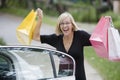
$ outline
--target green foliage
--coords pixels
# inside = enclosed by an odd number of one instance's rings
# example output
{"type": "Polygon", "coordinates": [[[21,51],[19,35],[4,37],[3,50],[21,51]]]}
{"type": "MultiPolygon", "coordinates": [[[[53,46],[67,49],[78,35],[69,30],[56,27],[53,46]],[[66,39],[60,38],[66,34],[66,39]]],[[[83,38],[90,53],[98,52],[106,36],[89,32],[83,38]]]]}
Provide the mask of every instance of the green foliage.
{"type": "Polygon", "coordinates": [[[80,6],[84,7],[88,7],[91,6],[89,2],[83,2],[79,1],[76,3],[71,5],[71,7],[75,8],[78,7],[82,7],[80,6]]]}
{"type": "Polygon", "coordinates": [[[52,10],[48,8],[43,10],[46,15],[56,17],[60,14],[54,9],[52,9],[52,10]]]}
{"type": "Polygon", "coordinates": [[[113,24],[115,25],[113,26],[120,30],[120,19],[115,21],[114,22],[113,24]]]}
{"type": "Polygon", "coordinates": [[[22,8],[28,8],[29,1],[30,2],[32,1],[30,0],[31,1],[27,0],[6,0],[6,3],[7,7],[11,7],[22,8]]]}
{"type": "MultiPolygon", "coordinates": [[[[79,22],[79,21],[82,22],[96,22],[96,13],[95,8],[90,5],[89,1],[87,2],[78,1],[77,3],[70,3],[69,5],[66,3],[67,8],[70,13],[72,13],[73,17],[74,15],[75,20],[79,22]]],[[[20,1],[22,0],[7,0],[7,10],[11,12],[8,13],[12,13],[18,15],[22,15],[22,12],[23,14],[24,12],[23,16],[25,16],[24,14],[26,14],[27,14],[30,9],[30,8],[27,7],[31,7],[31,9],[34,9],[35,8],[32,3],[31,1],[26,0],[20,1]]],[[[36,6],[41,8],[43,10],[44,14],[51,16],[57,17],[59,14],[60,13],[56,10],[56,6],[54,5],[48,5],[44,2],[40,1],[42,2],[35,2],[35,4],[36,6]]]]}
{"type": "Polygon", "coordinates": [[[73,9],[75,8],[73,8],[68,11],[72,14],[76,21],[81,22],[96,22],[97,21],[95,8],[91,6],[88,7],[88,6],[84,7],[80,7],[73,9]]]}
{"type": "Polygon", "coordinates": [[[120,80],[119,74],[120,72],[120,62],[116,62],[110,61],[106,59],[104,59],[100,57],[97,55],[92,47],[86,47],[85,50],[85,56],[87,60],[88,62],[89,60],[89,64],[90,62],[93,66],[94,67],[95,67],[104,79],[105,80],[120,80]]]}
{"type": "Polygon", "coordinates": [[[0,45],[6,45],[6,44],[2,38],[0,38],[0,45]]]}
{"type": "Polygon", "coordinates": [[[14,7],[10,7],[9,10],[6,8],[0,9],[0,12],[5,12],[11,14],[15,14],[13,15],[25,17],[29,12],[31,10],[27,9],[19,8],[19,9],[14,7]]]}
{"type": "Polygon", "coordinates": [[[120,29],[120,15],[116,14],[111,11],[109,11],[100,15],[103,16],[111,16],[112,18],[113,23],[116,28],[120,29]]]}
{"type": "Polygon", "coordinates": [[[52,26],[56,26],[57,25],[56,22],[57,24],[57,19],[46,15],[43,17],[43,23],[44,23],[48,24],[52,26]],[[52,19],[52,20],[51,21],[51,19],[52,19]]]}

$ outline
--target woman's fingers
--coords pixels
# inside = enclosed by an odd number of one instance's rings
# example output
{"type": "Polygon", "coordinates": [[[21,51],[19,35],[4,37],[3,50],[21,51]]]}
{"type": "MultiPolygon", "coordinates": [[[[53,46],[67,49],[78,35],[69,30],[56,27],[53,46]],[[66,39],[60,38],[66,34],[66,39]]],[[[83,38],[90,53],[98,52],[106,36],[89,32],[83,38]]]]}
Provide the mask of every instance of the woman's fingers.
{"type": "Polygon", "coordinates": [[[43,16],[43,12],[39,7],[37,10],[37,16],[40,18],[44,17],[43,16]]]}

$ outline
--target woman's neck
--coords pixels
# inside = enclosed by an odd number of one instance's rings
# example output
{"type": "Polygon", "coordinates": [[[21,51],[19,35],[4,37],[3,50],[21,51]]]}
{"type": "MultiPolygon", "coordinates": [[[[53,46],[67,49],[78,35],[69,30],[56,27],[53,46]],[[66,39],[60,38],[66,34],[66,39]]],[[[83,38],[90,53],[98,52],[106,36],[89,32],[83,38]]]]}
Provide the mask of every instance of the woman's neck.
{"type": "Polygon", "coordinates": [[[68,35],[64,35],[63,38],[64,40],[68,40],[73,38],[74,31],[73,33],[72,31],[72,33],[68,35]]]}
{"type": "Polygon", "coordinates": [[[63,38],[63,42],[66,52],[68,52],[71,46],[73,41],[74,33],[71,34],[67,36],[64,35],[63,38]]]}

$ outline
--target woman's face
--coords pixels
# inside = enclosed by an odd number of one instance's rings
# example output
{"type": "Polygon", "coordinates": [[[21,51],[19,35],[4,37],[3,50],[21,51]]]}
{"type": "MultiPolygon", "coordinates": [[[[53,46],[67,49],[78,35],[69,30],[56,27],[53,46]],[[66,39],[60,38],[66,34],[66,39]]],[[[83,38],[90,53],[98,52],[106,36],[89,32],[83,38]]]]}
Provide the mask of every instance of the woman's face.
{"type": "Polygon", "coordinates": [[[60,24],[60,28],[63,34],[66,36],[70,35],[73,31],[73,26],[71,21],[69,17],[68,17],[64,19],[63,19],[60,24]]]}

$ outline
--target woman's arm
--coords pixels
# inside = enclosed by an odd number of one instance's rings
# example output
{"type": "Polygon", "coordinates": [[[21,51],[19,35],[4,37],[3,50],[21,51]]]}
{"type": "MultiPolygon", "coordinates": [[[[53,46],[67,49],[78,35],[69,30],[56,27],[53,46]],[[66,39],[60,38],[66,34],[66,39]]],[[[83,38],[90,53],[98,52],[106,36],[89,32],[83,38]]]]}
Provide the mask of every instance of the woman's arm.
{"type": "Polygon", "coordinates": [[[35,29],[33,33],[33,40],[40,41],[40,30],[42,22],[43,14],[42,10],[39,8],[35,11],[37,11],[37,16],[38,18],[37,23],[35,29]]]}

